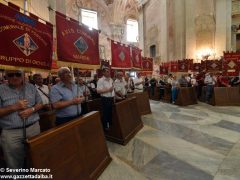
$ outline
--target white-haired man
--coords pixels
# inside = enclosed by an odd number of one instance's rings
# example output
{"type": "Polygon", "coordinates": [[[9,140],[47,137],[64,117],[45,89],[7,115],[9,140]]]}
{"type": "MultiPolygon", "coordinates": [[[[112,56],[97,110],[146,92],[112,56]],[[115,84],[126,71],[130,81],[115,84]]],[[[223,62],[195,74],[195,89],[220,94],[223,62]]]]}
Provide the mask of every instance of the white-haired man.
{"type": "Polygon", "coordinates": [[[78,90],[78,86],[74,83],[72,82],[72,78],[70,69],[66,67],[63,67],[59,69],[58,73],[59,79],[60,77],[60,82],[55,85],[51,88],[50,95],[50,99],[52,103],[54,109],[56,109],[56,125],[59,125],[70,121],[80,116],[81,112],[81,102],[84,100],[82,92],[78,90]]]}

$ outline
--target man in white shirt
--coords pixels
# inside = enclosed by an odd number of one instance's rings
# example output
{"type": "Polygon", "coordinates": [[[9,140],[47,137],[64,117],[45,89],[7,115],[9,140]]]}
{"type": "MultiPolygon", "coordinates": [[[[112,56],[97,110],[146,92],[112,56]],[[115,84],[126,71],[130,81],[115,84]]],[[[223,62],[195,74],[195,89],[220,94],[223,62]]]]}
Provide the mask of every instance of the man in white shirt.
{"type": "Polygon", "coordinates": [[[206,85],[206,103],[209,103],[211,98],[212,98],[212,95],[214,90],[214,86],[216,82],[214,78],[213,77],[212,73],[206,73],[205,80],[204,78],[204,82],[206,85]]]}
{"type": "Polygon", "coordinates": [[[49,90],[48,86],[44,85],[43,83],[43,79],[41,74],[34,74],[33,76],[33,80],[35,84],[35,88],[36,87],[39,94],[42,100],[43,107],[42,111],[46,111],[51,109],[50,103],[49,100],[49,90]]]}
{"type": "Polygon", "coordinates": [[[132,77],[131,79],[129,73],[126,73],[125,76],[125,81],[127,85],[127,93],[132,93],[134,89],[134,83],[132,77]]]}
{"type": "Polygon", "coordinates": [[[140,73],[138,73],[136,78],[134,80],[133,79],[135,88],[134,92],[143,92],[143,84],[144,82],[140,75],[140,73]]]}
{"type": "Polygon", "coordinates": [[[117,74],[117,78],[114,83],[115,94],[115,98],[116,100],[120,100],[125,99],[127,92],[127,84],[123,78],[123,74],[122,72],[118,72],[117,74]]]}
{"type": "Polygon", "coordinates": [[[114,90],[113,81],[110,76],[110,71],[108,68],[104,68],[106,69],[103,69],[103,77],[98,80],[97,85],[97,94],[98,92],[101,96],[101,99],[103,111],[103,124],[104,130],[108,130],[110,126],[112,123],[112,109],[114,101],[114,94],[115,96],[114,90]]]}
{"type": "Polygon", "coordinates": [[[85,98],[89,96],[90,96],[90,92],[89,88],[85,85],[83,79],[81,78],[79,78],[79,82],[78,83],[79,87],[78,87],[80,91],[83,95],[85,98]]]}

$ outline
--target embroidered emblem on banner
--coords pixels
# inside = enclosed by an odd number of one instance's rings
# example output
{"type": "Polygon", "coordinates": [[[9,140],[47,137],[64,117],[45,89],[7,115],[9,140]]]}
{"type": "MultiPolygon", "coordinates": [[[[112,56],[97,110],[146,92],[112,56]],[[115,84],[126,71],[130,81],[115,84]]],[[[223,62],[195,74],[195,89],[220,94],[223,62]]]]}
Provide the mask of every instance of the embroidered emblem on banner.
{"type": "Polygon", "coordinates": [[[120,60],[123,61],[125,60],[125,55],[123,51],[121,51],[119,55],[120,60]]]}
{"type": "Polygon", "coordinates": [[[146,62],[146,68],[149,68],[149,62],[146,62]]]}
{"type": "Polygon", "coordinates": [[[228,65],[231,69],[235,67],[236,64],[232,61],[231,60],[228,64],[228,65]]]}
{"type": "Polygon", "coordinates": [[[21,51],[23,53],[27,56],[28,56],[35,52],[38,48],[37,44],[33,41],[31,37],[26,33],[22,35],[14,40],[13,42],[21,51]]]}
{"type": "Polygon", "coordinates": [[[139,56],[137,54],[135,57],[136,62],[138,63],[139,61],[139,56]]]}
{"type": "Polygon", "coordinates": [[[182,65],[181,68],[182,70],[185,69],[185,65],[182,65]]]}
{"type": "Polygon", "coordinates": [[[85,40],[81,37],[80,37],[74,44],[78,51],[82,54],[88,49],[88,46],[85,40]]]}
{"type": "Polygon", "coordinates": [[[214,69],[218,66],[216,65],[218,64],[214,63],[210,65],[212,66],[211,67],[214,69]]]}

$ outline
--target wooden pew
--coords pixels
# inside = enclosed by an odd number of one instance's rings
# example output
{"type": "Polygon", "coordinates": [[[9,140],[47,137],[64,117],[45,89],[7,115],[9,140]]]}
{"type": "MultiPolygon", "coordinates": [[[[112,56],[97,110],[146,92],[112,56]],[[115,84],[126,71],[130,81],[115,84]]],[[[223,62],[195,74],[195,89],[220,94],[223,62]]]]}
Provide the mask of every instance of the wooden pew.
{"type": "Polygon", "coordinates": [[[140,113],[142,115],[150,114],[151,112],[150,104],[149,99],[148,93],[146,91],[144,92],[140,92],[128,94],[128,97],[136,97],[137,99],[136,98],[137,102],[137,106],[140,113]]]}
{"type": "Polygon", "coordinates": [[[31,167],[39,169],[49,168],[52,171],[48,174],[52,174],[54,179],[64,179],[71,180],[82,179],[86,180],[93,179],[97,179],[111,161],[111,158],[108,151],[105,140],[103,131],[100,120],[100,116],[99,112],[92,112],[87,114],[82,117],[47,131],[35,137],[31,138],[27,141],[27,146],[31,163],[31,167]]]}
{"type": "Polygon", "coordinates": [[[109,130],[105,132],[106,138],[110,141],[111,141],[124,145],[126,145],[135,135],[143,126],[139,111],[137,106],[136,97],[132,97],[114,104],[113,113],[113,120],[112,125],[109,130]]]}
{"type": "Polygon", "coordinates": [[[190,105],[197,104],[197,99],[195,89],[192,87],[180,87],[178,90],[178,94],[176,102],[177,105],[184,106],[190,105]]]}
{"type": "Polygon", "coordinates": [[[152,97],[151,93],[151,89],[150,92],[150,97],[149,95],[150,99],[158,101],[160,100],[160,87],[154,87],[154,94],[152,97]]]}
{"type": "Polygon", "coordinates": [[[40,119],[39,121],[41,132],[48,130],[54,127],[55,127],[55,123],[56,119],[55,111],[47,111],[49,112],[39,113],[40,119]]]}
{"type": "Polygon", "coordinates": [[[210,102],[211,105],[224,106],[240,106],[240,94],[239,87],[214,87],[214,92],[212,98],[210,102]]]}
{"type": "Polygon", "coordinates": [[[164,88],[164,92],[163,101],[168,102],[168,103],[171,102],[171,87],[169,86],[165,86],[164,88]]]}

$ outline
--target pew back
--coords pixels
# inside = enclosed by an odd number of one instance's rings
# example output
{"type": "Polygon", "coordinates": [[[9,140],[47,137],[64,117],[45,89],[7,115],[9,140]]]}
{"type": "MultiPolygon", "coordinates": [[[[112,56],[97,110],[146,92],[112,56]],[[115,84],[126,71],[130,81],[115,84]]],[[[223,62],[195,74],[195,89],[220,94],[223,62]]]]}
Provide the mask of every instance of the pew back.
{"type": "Polygon", "coordinates": [[[60,126],[56,127],[28,140],[27,142],[31,166],[35,168],[47,168],[51,169],[51,173],[54,179],[66,179],[70,180],[75,179],[96,179],[103,171],[110,162],[111,160],[106,144],[100,120],[100,116],[99,112],[92,112],[87,114],[82,117],[60,126]]]}

